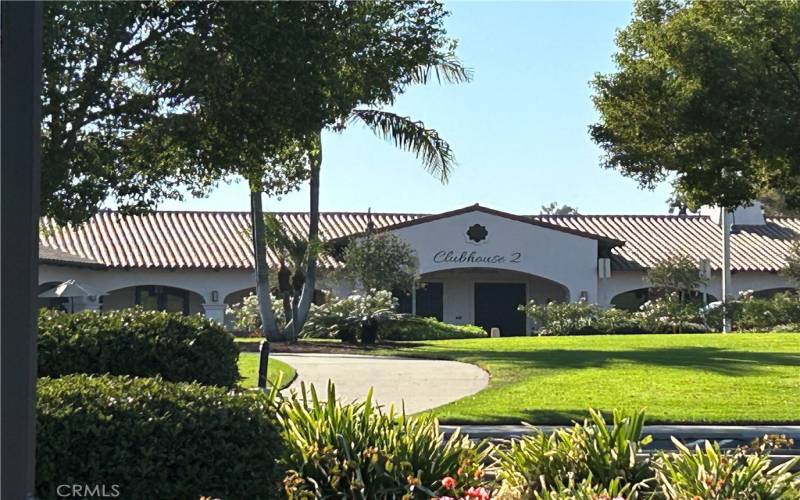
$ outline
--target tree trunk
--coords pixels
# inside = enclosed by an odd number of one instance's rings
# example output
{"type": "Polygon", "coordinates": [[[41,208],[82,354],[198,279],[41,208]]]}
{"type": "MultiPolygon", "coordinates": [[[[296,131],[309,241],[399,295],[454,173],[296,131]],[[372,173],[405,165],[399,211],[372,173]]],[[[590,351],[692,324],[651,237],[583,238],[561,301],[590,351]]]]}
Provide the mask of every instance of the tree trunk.
{"type": "Polygon", "coordinates": [[[321,131],[315,139],[310,156],[310,199],[309,222],[308,240],[310,247],[304,283],[297,310],[296,320],[292,321],[291,330],[300,332],[307,319],[311,304],[313,300],[315,287],[317,263],[317,252],[313,250],[319,238],[319,196],[320,170],[322,159],[321,131]]]}
{"type": "MultiPolygon", "coordinates": [[[[266,239],[261,196],[261,191],[252,182],[250,186],[251,208],[251,228],[253,244],[254,261],[256,280],[256,294],[258,300],[262,331],[266,342],[277,339],[277,329],[271,303],[266,252],[266,239]]],[[[262,353],[260,357],[258,383],[260,388],[266,388],[266,377],[268,362],[268,346],[262,344],[262,353]]]]}

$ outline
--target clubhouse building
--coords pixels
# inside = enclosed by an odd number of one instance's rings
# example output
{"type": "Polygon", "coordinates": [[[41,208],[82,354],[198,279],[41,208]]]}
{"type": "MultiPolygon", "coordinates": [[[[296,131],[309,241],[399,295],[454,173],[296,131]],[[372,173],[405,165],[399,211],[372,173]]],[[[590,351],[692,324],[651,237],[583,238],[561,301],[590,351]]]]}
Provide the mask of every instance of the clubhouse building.
{"type": "MultiPolygon", "coordinates": [[[[523,335],[531,326],[516,307],[533,299],[537,302],[586,300],[603,305],[634,309],[647,299],[646,269],[665,258],[682,254],[696,260],[711,278],[702,291],[711,301],[720,296],[721,236],[718,211],[710,210],[698,215],[515,215],[475,205],[435,215],[392,213],[322,213],[320,226],[323,239],[339,240],[364,234],[368,229],[392,232],[416,249],[423,285],[414,293],[400,297],[401,309],[418,315],[436,317],[446,322],[500,328],[502,335],[523,335]]],[[[40,242],[39,292],[46,294],[59,284],[72,279],[85,292],[72,298],[41,298],[41,305],[79,310],[88,309],[110,310],[140,305],[147,308],[202,314],[224,323],[226,306],[237,302],[253,291],[254,279],[248,212],[161,212],[127,217],[113,211],[103,211],[79,227],[58,227],[46,219],[40,242]]],[[[758,204],[735,211],[731,240],[733,293],[749,290],[765,295],[793,287],[780,273],[789,249],[800,232],[800,218],[765,218],[758,204]]],[[[322,275],[318,287],[339,294],[348,294],[354,285],[332,279],[330,272],[342,264],[329,255],[321,258],[322,275]]],[[[307,213],[276,213],[280,221],[295,234],[306,235],[308,220],[307,213]]],[[[269,254],[270,266],[277,266],[277,256],[269,254]]]]}

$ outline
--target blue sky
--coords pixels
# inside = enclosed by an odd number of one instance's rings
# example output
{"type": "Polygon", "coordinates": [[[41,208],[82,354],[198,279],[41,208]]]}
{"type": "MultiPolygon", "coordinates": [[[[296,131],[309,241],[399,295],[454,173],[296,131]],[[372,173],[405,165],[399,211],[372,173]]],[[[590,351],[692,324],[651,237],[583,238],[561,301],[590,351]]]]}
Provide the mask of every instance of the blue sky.
{"type": "MultiPolygon", "coordinates": [[[[448,32],[459,40],[458,55],[475,73],[471,84],[416,87],[400,97],[392,110],[423,121],[450,142],[459,164],[446,186],[429,176],[411,154],[400,152],[358,125],[340,134],[326,134],[323,139],[324,159],[321,182],[321,210],[430,213],[445,211],[475,203],[516,213],[539,213],[540,206],[554,200],[575,206],[583,213],[666,213],[667,184],[653,191],[639,190],[636,182],[599,166],[601,153],[588,136],[587,126],[596,120],[589,83],[594,73],[613,71],[614,33],[630,21],[630,3],[487,3],[457,2],[446,4],[452,14],[447,21],[448,32]]],[[[220,185],[208,198],[164,203],[162,209],[201,210],[248,210],[249,204],[245,184],[220,185]]],[[[306,211],[309,203],[306,189],[280,199],[265,199],[266,210],[306,211]]]]}

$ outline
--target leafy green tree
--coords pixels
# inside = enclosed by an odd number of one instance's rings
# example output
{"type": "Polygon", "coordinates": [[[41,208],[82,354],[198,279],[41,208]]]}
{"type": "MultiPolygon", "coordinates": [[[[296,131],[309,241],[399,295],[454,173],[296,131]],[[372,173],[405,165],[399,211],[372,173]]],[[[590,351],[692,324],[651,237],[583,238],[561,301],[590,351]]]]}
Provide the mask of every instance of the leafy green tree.
{"type": "Polygon", "coordinates": [[[386,290],[390,291],[394,289],[409,291],[413,289],[418,278],[418,261],[416,253],[408,243],[391,233],[369,234],[362,238],[355,238],[350,241],[343,254],[344,267],[340,275],[358,284],[365,290],[386,290]]]}
{"type": "Polygon", "coordinates": [[[682,303],[686,301],[690,294],[695,291],[701,286],[707,283],[707,279],[702,276],[697,262],[690,257],[683,255],[673,255],[658,262],[647,271],[646,280],[657,293],[666,295],[674,293],[678,294],[682,303]]]}
{"type": "Polygon", "coordinates": [[[647,188],[672,177],[691,209],[706,203],[732,208],[754,199],[766,190],[774,188],[785,194],[788,207],[800,208],[800,24],[800,3],[795,0],[718,2],[661,0],[638,0],[631,23],[617,34],[616,72],[594,77],[594,102],[600,114],[599,122],[590,127],[591,136],[605,152],[604,165],[634,179],[647,188]]]}
{"type": "Polygon", "coordinates": [[[786,264],[781,273],[788,278],[795,286],[800,287],[800,241],[794,241],[786,258],[786,264]]]}
{"type": "Polygon", "coordinates": [[[546,205],[542,205],[541,208],[540,215],[575,215],[579,214],[578,209],[566,204],[560,205],[554,201],[546,205]]]}
{"type": "Polygon", "coordinates": [[[191,114],[192,100],[178,90],[180,78],[175,75],[168,81],[153,82],[149,77],[160,59],[171,59],[175,49],[174,40],[190,37],[199,20],[210,14],[212,6],[206,3],[176,2],[48,2],[44,5],[43,55],[41,213],[62,222],[80,223],[91,217],[105,200],[110,199],[124,210],[152,209],[164,198],[181,198],[180,186],[195,194],[205,193],[215,180],[202,173],[203,165],[174,161],[171,131],[187,133],[196,127],[187,119],[191,114]]]}

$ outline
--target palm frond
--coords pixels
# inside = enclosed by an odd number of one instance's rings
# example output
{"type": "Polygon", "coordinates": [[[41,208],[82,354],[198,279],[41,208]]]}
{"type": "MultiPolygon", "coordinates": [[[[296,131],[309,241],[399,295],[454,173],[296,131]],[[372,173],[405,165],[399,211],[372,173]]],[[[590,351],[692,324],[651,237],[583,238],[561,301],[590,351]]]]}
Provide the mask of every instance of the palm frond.
{"type": "Polygon", "coordinates": [[[352,111],[349,121],[360,121],[372,130],[376,135],[392,142],[396,147],[414,154],[423,164],[427,171],[436,177],[443,183],[447,182],[451,171],[456,164],[454,155],[448,143],[443,140],[435,130],[426,128],[424,123],[386,111],[362,109],[352,111]]]}
{"type": "Polygon", "coordinates": [[[274,214],[264,214],[267,242],[267,246],[275,252],[281,259],[287,259],[296,264],[303,261],[307,252],[307,242],[302,238],[291,234],[287,229],[278,219],[274,214]]]}
{"type": "Polygon", "coordinates": [[[411,73],[411,82],[418,84],[427,84],[434,78],[439,83],[446,83],[455,84],[468,82],[472,80],[472,70],[465,67],[452,52],[442,57],[440,61],[432,64],[419,66],[411,73]]]}

